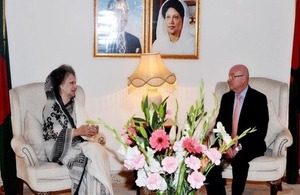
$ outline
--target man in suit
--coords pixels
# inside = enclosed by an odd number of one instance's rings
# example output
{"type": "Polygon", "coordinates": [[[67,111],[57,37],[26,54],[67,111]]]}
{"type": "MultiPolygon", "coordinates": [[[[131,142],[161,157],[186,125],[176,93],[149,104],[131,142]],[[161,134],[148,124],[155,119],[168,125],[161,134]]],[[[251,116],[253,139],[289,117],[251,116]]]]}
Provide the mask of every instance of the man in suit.
{"type": "Polygon", "coordinates": [[[128,4],[126,0],[109,0],[107,8],[108,12],[103,12],[107,18],[103,18],[103,20],[109,20],[107,21],[102,21],[102,27],[100,24],[100,28],[107,29],[104,33],[98,34],[102,40],[98,40],[98,53],[141,53],[141,47],[140,40],[136,36],[125,31],[125,28],[128,22],[128,18],[129,8],[128,4]]]}
{"type": "MultiPolygon", "coordinates": [[[[247,67],[244,65],[239,64],[232,67],[229,72],[228,84],[231,90],[222,96],[219,113],[216,121],[222,122],[228,134],[233,136],[240,135],[245,130],[249,128],[255,128],[258,130],[248,134],[242,138],[225,152],[224,158],[230,160],[232,167],[233,178],[232,183],[232,195],[242,195],[244,190],[249,168],[249,161],[259,156],[263,155],[266,149],[266,145],[264,140],[267,132],[269,117],[268,113],[267,100],[266,96],[252,88],[248,85],[249,79],[249,73],[247,67]],[[238,115],[237,124],[234,123],[235,119],[234,118],[238,115]],[[236,109],[237,111],[237,115],[234,114],[236,109]],[[234,127],[236,124],[237,128],[234,127]]],[[[207,176],[206,183],[207,183],[206,188],[208,195],[221,195],[226,194],[225,187],[225,180],[223,179],[221,174],[222,170],[222,166],[215,166],[207,176]]]]}

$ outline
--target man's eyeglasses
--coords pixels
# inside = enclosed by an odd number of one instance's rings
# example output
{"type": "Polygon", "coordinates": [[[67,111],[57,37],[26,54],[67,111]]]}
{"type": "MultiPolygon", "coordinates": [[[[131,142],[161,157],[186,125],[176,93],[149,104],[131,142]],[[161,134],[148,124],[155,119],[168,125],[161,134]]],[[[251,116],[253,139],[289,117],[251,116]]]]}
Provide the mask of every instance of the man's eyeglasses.
{"type": "Polygon", "coordinates": [[[239,74],[241,75],[229,75],[228,79],[232,80],[236,78],[244,76],[244,74],[239,74]]]}

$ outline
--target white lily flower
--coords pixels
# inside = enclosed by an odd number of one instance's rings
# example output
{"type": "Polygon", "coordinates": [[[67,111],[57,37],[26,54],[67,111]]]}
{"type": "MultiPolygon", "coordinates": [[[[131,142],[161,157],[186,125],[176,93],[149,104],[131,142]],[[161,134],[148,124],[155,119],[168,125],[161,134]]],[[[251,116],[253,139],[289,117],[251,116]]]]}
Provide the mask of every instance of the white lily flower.
{"type": "Polygon", "coordinates": [[[128,147],[127,149],[125,158],[128,159],[132,159],[136,156],[140,154],[141,154],[141,153],[138,148],[139,147],[136,146],[132,147],[128,147]]]}
{"type": "Polygon", "coordinates": [[[226,144],[229,144],[230,143],[232,139],[230,135],[226,132],[225,128],[221,122],[217,122],[217,128],[212,130],[214,131],[213,132],[218,134],[218,136],[219,136],[224,140],[226,144]]]}
{"type": "Polygon", "coordinates": [[[161,173],[163,170],[160,164],[161,163],[156,160],[157,159],[152,158],[149,158],[149,167],[151,172],[154,173],[161,173]]]}
{"type": "Polygon", "coordinates": [[[190,129],[190,125],[186,122],[184,125],[184,129],[187,131],[191,130],[190,129]]]}
{"type": "Polygon", "coordinates": [[[151,149],[153,148],[147,147],[147,155],[149,158],[153,158],[155,153],[155,150],[151,149]]]}
{"type": "Polygon", "coordinates": [[[144,169],[139,169],[137,172],[137,178],[135,182],[137,186],[142,187],[146,186],[147,182],[147,177],[146,173],[144,169]]]}

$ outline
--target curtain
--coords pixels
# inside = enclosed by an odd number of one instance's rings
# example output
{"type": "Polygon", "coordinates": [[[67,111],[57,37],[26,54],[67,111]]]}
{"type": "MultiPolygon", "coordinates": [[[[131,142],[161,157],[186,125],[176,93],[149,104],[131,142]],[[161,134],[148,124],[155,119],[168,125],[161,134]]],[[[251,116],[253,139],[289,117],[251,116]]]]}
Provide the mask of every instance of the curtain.
{"type": "Polygon", "coordinates": [[[297,183],[299,172],[300,163],[299,156],[299,142],[300,136],[299,138],[300,122],[300,92],[300,0],[295,0],[296,5],[295,8],[295,17],[294,36],[293,49],[292,54],[291,69],[290,84],[289,107],[289,128],[291,131],[293,138],[293,142],[292,146],[288,148],[287,155],[287,163],[286,182],[292,184],[297,183]]]}
{"type": "Polygon", "coordinates": [[[11,88],[10,75],[9,61],[8,48],[6,28],[5,17],[4,1],[2,0],[1,3],[1,33],[0,40],[1,44],[0,49],[0,159],[1,177],[3,182],[5,193],[9,195],[13,195],[17,194],[18,188],[18,180],[16,176],[15,156],[10,144],[12,137],[12,133],[10,113],[9,94],[9,89],[11,88]]]}

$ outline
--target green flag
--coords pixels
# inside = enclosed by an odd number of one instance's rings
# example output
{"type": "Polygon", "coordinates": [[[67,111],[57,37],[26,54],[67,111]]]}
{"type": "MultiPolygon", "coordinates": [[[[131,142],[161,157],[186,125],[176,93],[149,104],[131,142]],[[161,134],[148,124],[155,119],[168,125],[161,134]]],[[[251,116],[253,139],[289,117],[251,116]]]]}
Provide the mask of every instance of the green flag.
{"type": "Polygon", "coordinates": [[[1,33],[0,40],[1,44],[0,49],[0,160],[1,176],[4,186],[5,194],[9,195],[13,195],[17,194],[18,190],[18,180],[16,176],[16,170],[15,155],[12,149],[10,144],[12,137],[12,133],[10,113],[9,94],[9,90],[11,87],[10,76],[9,61],[8,48],[6,28],[4,6],[4,1],[1,1],[1,33]]]}

